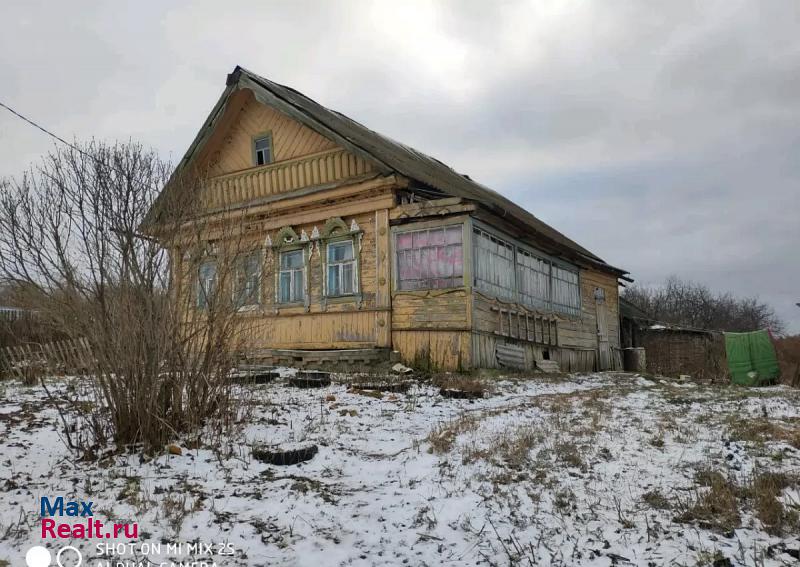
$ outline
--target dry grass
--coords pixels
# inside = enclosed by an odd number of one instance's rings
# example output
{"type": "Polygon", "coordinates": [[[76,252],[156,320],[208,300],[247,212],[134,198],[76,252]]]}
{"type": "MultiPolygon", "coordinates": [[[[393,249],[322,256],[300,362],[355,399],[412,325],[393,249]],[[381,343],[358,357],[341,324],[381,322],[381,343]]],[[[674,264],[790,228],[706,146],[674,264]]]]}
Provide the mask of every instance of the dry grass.
{"type": "Polygon", "coordinates": [[[435,377],[433,381],[434,385],[440,388],[463,391],[463,392],[480,393],[487,391],[487,384],[483,381],[468,375],[452,375],[448,374],[435,377]]]}
{"type": "Polygon", "coordinates": [[[571,442],[563,442],[556,444],[553,448],[553,452],[558,460],[566,464],[567,466],[584,470],[586,467],[580,451],[577,445],[571,442]]]}
{"type": "Polygon", "coordinates": [[[779,499],[783,490],[798,483],[798,479],[782,473],[765,472],[756,474],[748,485],[742,488],[742,494],[751,501],[755,515],[761,522],[767,532],[772,535],[779,535],[783,533],[797,533],[800,528],[800,518],[796,510],[787,510],[779,499]]]}
{"type": "Polygon", "coordinates": [[[762,443],[770,441],[783,441],[800,450],[800,427],[796,424],[781,424],[764,417],[755,418],[749,417],[731,416],[726,420],[732,439],[739,441],[762,443]]]}
{"type": "Polygon", "coordinates": [[[695,477],[699,485],[709,487],[702,493],[698,493],[693,500],[678,503],[680,513],[673,519],[678,523],[696,523],[701,527],[728,533],[742,525],[737,498],[737,487],[721,474],[714,471],[702,471],[695,477]]]}
{"type": "Polygon", "coordinates": [[[481,459],[490,462],[501,463],[513,468],[520,468],[528,463],[531,449],[543,442],[544,436],[542,431],[530,425],[523,425],[504,431],[495,437],[482,442],[479,447],[476,443],[465,450],[462,459],[462,463],[471,463],[481,459]]]}
{"type": "Polygon", "coordinates": [[[643,494],[642,499],[643,501],[653,508],[661,510],[667,510],[673,507],[672,503],[663,493],[658,490],[652,490],[643,494]]]}
{"type": "Polygon", "coordinates": [[[479,421],[477,417],[473,414],[466,413],[453,420],[436,425],[430,432],[425,440],[430,444],[430,452],[437,454],[447,453],[451,451],[456,439],[459,435],[477,428],[479,421]]]}
{"type": "Polygon", "coordinates": [[[728,479],[720,472],[708,469],[697,471],[695,478],[696,485],[708,489],[690,502],[679,502],[680,513],[674,520],[678,522],[696,522],[702,527],[716,529],[728,533],[741,525],[740,507],[749,507],[768,533],[774,535],[797,532],[800,528],[800,516],[796,510],[786,508],[779,499],[784,489],[798,485],[798,478],[783,473],[765,472],[755,474],[747,484],[737,485],[728,479]]]}

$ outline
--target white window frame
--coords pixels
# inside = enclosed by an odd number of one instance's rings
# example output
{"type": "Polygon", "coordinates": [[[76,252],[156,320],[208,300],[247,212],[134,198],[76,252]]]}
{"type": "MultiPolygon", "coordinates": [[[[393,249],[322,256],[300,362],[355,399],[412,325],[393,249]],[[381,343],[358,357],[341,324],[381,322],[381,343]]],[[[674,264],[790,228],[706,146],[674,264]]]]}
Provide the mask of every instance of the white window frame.
{"type": "Polygon", "coordinates": [[[218,270],[217,260],[214,258],[203,259],[197,269],[195,305],[198,310],[207,311],[214,294],[216,293],[218,270]],[[210,278],[202,279],[203,268],[206,266],[213,266],[213,274],[210,278]]]}
{"type": "Polygon", "coordinates": [[[276,288],[276,304],[285,306],[290,305],[302,304],[306,302],[308,297],[307,280],[308,267],[305,247],[299,247],[301,248],[283,249],[278,252],[278,264],[276,288]],[[282,259],[285,254],[291,254],[293,253],[300,253],[302,260],[302,266],[299,268],[294,268],[284,269],[282,259]],[[282,301],[281,285],[283,273],[290,273],[290,296],[289,301],[282,301]],[[299,271],[302,282],[302,297],[291,297],[295,289],[295,280],[299,271]]]}
{"type": "Polygon", "coordinates": [[[325,243],[324,282],[324,295],[328,298],[349,297],[358,295],[360,293],[359,284],[359,266],[357,248],[354,237],[347,237],[329,241],[325,243]],[[352,278],[351,284],[352,290],[347,293],[341,293],[335,294],[331,293],[330,282],[330,271],[332,267],[337,269],[340,280],[340,290],[341,286],[343,267],[345,264],[352,264],[351,278],[352,278]],[[352,259],[332,262],[330,256],[330,252],[332,248],[344,244],[349,244],[352,251],[352,259]]]}
{"type": "MultiPolygon", "coordinates": [[[[234,284],[232,292],[232,301],[235,307],[241,311],[255,308],[261,304],[263,269],[263,257],[260,250],[256,250],[241,255],[237,258],[234,273],[234,284]],[[242,288],[241,289],[242,277],[242,272],[245,267],[245,263],[254,258],[257,264],[257,275],[256,273],[257,283],[255,291],[254,289],[255,300],[244,303],[240,303],[242,288]]],[[[245,272],[245,281],[247,280],[245,272]]]]}
{"type": "Polygon", "coordinates": [[[252,143],[253,153],[253,165],[257,167],[268,165],[274,162],[274,152],[273,141],[271,132],[267,132],[253,137],[252,143]],[[268,146],[268,158],[262,163],[258,163],[259,153],[264,151],[257,148],[257,143],[263,140],[267,140],[268,146]]]}

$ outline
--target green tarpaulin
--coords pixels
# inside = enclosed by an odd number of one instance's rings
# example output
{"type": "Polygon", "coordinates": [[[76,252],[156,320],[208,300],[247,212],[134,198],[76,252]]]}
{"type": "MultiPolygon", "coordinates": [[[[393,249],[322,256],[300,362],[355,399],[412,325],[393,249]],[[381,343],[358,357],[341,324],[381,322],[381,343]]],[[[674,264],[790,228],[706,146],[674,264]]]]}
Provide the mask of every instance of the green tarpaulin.
{"type": "Polygon", "coordinates": [[[733,383],[749,386],[758,385],[774,381],[779,376],[779,367],[774,347],[767,331],[757,331],[746,333],[724,333],[728,363],[733,383]]]}

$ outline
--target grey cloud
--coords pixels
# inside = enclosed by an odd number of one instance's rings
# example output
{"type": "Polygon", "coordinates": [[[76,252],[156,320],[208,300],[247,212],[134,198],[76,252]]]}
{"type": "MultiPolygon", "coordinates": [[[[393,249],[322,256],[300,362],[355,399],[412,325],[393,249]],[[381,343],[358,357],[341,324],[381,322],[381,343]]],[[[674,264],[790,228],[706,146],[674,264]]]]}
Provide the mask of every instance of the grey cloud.
{"type": "MultiPolygon", "coordinates": [[[[768,299],[799,332],[800,266],[800,169],[796,157],[800,133],[800,4],[791,2],[730,1],[692,2],[509,2],[373,3],[353,0],[345,2],[227,2],[221,11],[218,2],[57,3],[13,2],[4,4],[4,32],[0,37],[0,97],[67,137],[137,138],[176,160],[183,152],[223,88],[224,75],[237,63],[296,88],[377,130],[431,154],[514,199],[611,262],[631,270],[637,280],[653,283],[673,273],[746,295],[768,299]]],[[[8,115],[0,114],[0,175],[15,175],[51,144],[45,137],[8,115]]]]}

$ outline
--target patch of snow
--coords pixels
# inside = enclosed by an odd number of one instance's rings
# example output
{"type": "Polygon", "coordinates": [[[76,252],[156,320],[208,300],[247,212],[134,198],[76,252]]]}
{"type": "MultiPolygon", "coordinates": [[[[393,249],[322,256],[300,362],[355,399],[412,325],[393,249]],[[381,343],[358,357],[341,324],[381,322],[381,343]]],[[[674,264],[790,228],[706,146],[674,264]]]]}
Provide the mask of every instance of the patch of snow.
{"type": "MultiPolygon", "coordinates": [[[[476,400],[445,400],[431,384],[416,384],[405,394],[386,394],[380,400],[348,391],[342,382],[320,389],[294,389],[283,382],[235,387],[247,405],[236,431],[218,447],[205,447],[143,460],[139,455],[121,454],[99,462],[76,462],[61,441],[59,415],[41,389],[9,384],[0,406],[0,447],[0,527],[9,535],[0,542],[0,557],[17,564],[32,545],[41,545],[38,512],[41,495],[94,500],[98,519],[124,518],[139,523],[141,542],[198,542],[232,545],[234,556],[212,555],[218,565],[485,565],[532,560],[541,565],[696,564],[701,553],[720,552],[735,565],[780,565],[779,558],[764,556],[769,545],[792,543],[791,539],[767,535],[749,510],[743,510],[743,525],[729,538],[702,527],[674,523],[675,511],[647,506],[644,495],[658,491],[672,503],[687,500],[696,490],[695,471],[710,467],[742,480],[757,470],[798,471],[799,452],[786,452],[780,462],[746,443],[728,440],[723,420],[730,415],[769,415],[774,419],[797,420],[800,416],[797,392],[784,388],[760,389],[764,397],[732,398],[728,389],[715,390],[621,374],[599,373],[569,376],[560,381],[502,379],[492,382],[493,396],[476,400]],[[320,450],[312,460],[290,467],[267,465],[251,457],[253,446],[297,447],[314,442],[320,450]],[[451,450],[436,454],[427,439],[432,429],[469,421],[454,437],[451,450]]],[[[73,541],[84,553],[88,565],[111,558],[99,554],[93,542],[73,541]]],[[[151,562],[188,559],[162,550],[151,562]]],[[[55,395],[62,395],[72,378],[50,385],[55,395]]],[[[281,377],[293,376],[295,369],[280,368],[281,377]]],[[[783,495],[797,503],[796,488],[783,495]]],[[[123,537],[102,542],[129,542],[123,537]]]]}

